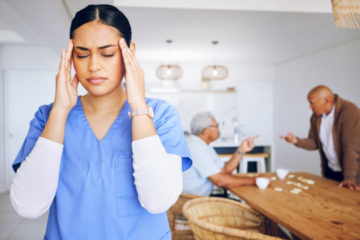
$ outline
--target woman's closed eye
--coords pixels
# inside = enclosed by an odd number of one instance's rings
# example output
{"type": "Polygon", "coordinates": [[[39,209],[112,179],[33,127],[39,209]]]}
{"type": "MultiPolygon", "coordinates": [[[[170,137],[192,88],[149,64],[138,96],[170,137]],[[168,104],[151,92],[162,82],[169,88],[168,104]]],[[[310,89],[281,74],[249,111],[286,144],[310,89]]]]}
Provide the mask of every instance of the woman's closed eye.
{"type": "Polygon", "coordinates": [[[85,55],[81,54],[77,54],[77,58],[82,59],[80,58],[85,58],[89,56],[88,54],[85,55]]]}
{"type": "Polygon", "coordinates": [[[105,57],[113,57],[115,53],[107,54],[102,54],[104,53],[100,54],[105,57]]]}
{"type": "MultiPolygon", "coordinates": [[[[113,57],[114,56],[114,52],[113,54],[100,54],[104,57],[113,57]]],[[[81,59],[84,58],[88,57],[90,55],[77,55],[77,58],[81,59]]]]}
{"type": "MultiPolygon", "coordinates": [[[[76,57],[80,59],[85,58],[90,56],[90,54],[88,53],[78,53],[77,52],[76,57]]],[[[105,53],[100,53],[101,56],[106,57],[112,57],[116,54],[113,52],[109,52],[109,53],[107,52],[103,52],[105,53]]]]}

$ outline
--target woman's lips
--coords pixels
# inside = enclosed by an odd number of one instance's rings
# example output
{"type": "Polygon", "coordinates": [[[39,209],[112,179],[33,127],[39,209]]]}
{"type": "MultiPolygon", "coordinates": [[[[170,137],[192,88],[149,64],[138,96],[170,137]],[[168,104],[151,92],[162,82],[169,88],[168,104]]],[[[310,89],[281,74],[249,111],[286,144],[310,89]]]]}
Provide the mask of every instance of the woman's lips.
{"type": "Polygon", "coordinates": [[[103,83],[106,79],[107,78],[99,77],[91,77],[86,80],[91,84],[97,85],[103,83]]]}

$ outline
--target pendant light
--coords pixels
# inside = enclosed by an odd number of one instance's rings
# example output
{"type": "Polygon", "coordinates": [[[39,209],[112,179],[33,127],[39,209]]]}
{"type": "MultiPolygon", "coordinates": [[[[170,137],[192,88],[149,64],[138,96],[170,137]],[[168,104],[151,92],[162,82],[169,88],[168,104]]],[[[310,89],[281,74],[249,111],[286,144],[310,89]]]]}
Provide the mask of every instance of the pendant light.
{"type": "MultiPolygon", "coordinates": [[[[171,64],[170,65],[169,60],[167,60],[167,64],[163,64],[157,67],[156,71],[156,75],[159,79],[164,80],[177,80],[181,78],[182,76],[182,69],[179,65],[171,64]]],[[[166,42],[168,46],[168,59],[171,51],[171,43],[174,41],[170,40],[166,40],[166,42]]]]}
{"type": "Polygon", "coordinates": [[[360,0],[332,0],[332,6],[334,18],[336,26],[346,28],[360,28],[360,0]]]}
{"type": "Polygon", "coordinates": [[[211,42],[213,45],[213,52],[214,64],[212,65],[206,66],[202,71],[202,79],[203,81],[218,80],[222,80],[227,78],[229,73],[229,72],[226,66],[222,65],[217,65],[216,62],[216,46],[218,43],[218,41],[213,41],[211,42]]]}

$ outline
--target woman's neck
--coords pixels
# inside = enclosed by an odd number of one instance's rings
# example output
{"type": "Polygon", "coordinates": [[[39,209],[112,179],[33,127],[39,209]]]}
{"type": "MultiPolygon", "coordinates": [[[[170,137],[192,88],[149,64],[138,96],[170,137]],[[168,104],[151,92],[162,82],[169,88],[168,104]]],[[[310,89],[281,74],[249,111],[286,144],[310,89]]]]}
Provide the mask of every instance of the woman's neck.
{"type": "Polygon", "coordinates": [[[126,100],[126,94],[122,87],[120,87],[110,93],[104,96],[96,96],[89,94],[89,93],[82,97],[81,96],[81,101],[85,110],[87,111],[96,112],[111,112],[115,111],[119,112],[121,109],[126,100]]]}

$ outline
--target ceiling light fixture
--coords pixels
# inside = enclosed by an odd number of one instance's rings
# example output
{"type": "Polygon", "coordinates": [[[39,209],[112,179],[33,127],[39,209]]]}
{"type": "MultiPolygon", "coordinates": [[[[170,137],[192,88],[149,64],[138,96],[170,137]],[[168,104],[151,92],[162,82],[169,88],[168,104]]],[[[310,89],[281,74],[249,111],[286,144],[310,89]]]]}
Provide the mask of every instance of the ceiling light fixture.
{"type": "Polygon", "coordinates": [[[360,0],[332,0],[332,7],[336,26],[346,28],[360,28],[360,0]]]}
{"type": "Polygon", "coordinates": [[[216,45],[220,42],[216,41],[212,41],[211,43],[213,44],[213,52],[214,64],[205,67],[202,72],[202,79],[203,81],[218,80],[222,80],[228,77],[229,72],[227,68],[228,67],[226,67],[222,65],[217,65],[216,62],[216,45]]]}
{"type": "Polygon", "coordinates": [[[169,62],[169,58],[171,50],[171,43],[174,41],[170,40],[166,40],[166,42],[168,45],[168,52],[167,63],[160,65],[156,70],[156,75],[159,79],[164,80],[177,80],[181,78],[182,76],[182,69],[179,65],[171,64],[169,62]]]}

